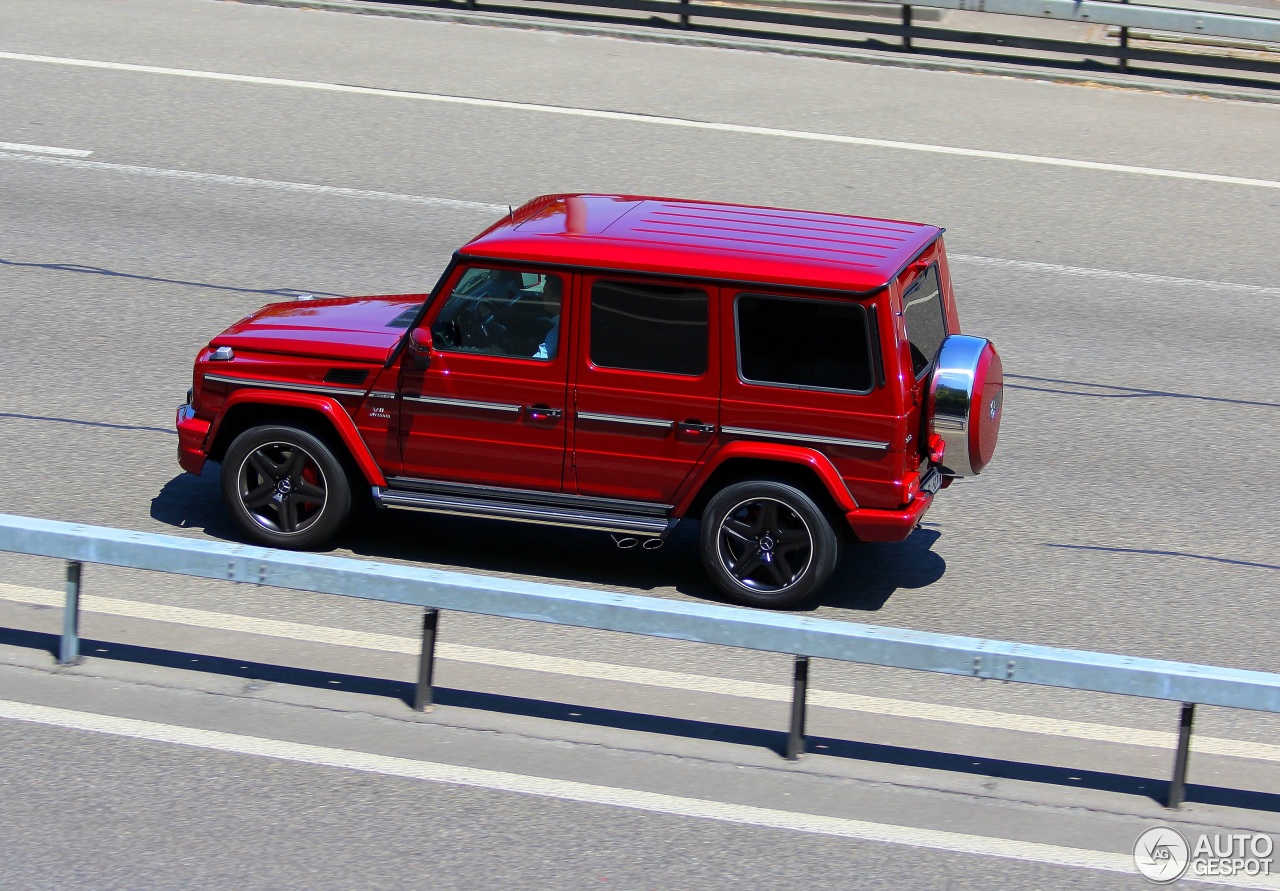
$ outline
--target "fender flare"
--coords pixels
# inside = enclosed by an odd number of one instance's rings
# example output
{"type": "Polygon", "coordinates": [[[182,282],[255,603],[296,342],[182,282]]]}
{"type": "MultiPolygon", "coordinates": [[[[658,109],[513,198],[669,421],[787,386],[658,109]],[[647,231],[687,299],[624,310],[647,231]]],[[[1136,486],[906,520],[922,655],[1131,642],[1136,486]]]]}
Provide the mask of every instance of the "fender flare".
{"type": "Polygon", "coordinates": [[[211,426],[205,442],[206,453],[216,441],[223,422],[233,409],[242,404],[271,405],[317,412],[330,423],[369,484],[384,487],[388,484],[386,480],[350,416],[336,398],[316,394],[249,388],[240,388],[231,394],[211,426]]]}
{"type": "Polygon", "coordinates": [[[828,457],[815,449],[769,442],[751,441],[734,441],[717,448],[710,460],[697,470],[674,506],[673,515],[682,516],[717,470],[729,461],[739,459],[760,460],[801,465],[813,471],[839,509],[844,512],[856,510],[858,506],[845,483],[828,457]]]}

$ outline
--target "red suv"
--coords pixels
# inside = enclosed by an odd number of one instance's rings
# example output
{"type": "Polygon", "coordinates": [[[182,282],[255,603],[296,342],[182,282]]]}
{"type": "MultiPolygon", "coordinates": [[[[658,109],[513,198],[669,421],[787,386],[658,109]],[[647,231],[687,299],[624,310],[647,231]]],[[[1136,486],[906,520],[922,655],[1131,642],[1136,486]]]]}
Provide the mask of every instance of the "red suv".
{"type": "Polygon", "coordinates": [[[221,461],[225,504],[247,536],[269,546],[309,549],[335,536],[360,496],[379,506],[606,531],[622,546],[657,547],[682,519],[700,519],[702,562],[728,597],[755,606],[792,607],[816,593],[837,565],[842,538],[892,542],[910,535],[942,486],[983,470],[996,446],[1003,392],[1001,361],[989,341],[961,334],[939,227],[824,213],[630,196],[552,195],[530,201],[461,247],[431,294],[319,299],[273,304],[217,335],[196,358],[193,389],[177,414],[180,465],[199,474],[206,460],[221,461]]]}

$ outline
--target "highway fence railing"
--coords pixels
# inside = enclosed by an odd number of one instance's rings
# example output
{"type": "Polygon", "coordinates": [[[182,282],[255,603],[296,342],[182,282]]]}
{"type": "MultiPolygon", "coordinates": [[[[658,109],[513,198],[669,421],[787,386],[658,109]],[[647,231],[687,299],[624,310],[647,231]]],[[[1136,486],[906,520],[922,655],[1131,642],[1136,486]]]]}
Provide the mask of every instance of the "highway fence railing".
{"type": "Polygon", "coordinates": [[[66,592],[58,661],[64,665],[79,662],[79,614],[83,563],[89,563],[424,607],[422,642],[413,707],[424,712],[431,704],[435,648],[440,612],[447,610],[770,652],[794,656],[793,692],[785,757],[794,761],[804,751],[809,659],[821,659],[1181,702],[1178,739],[1167,805],[1178,809],[1184,798],[1195,707],[1204,705],[1280,713],[1280,674],[982,639],[732,607],[483,576],[321,554],[297,552],[0,514],[0,552],[66,560],[66,592]]]}
{"type": "MultiPolygon", "coordinates": [[[[743,25],[773,28],[772,36],[830,35],[834,39],[853,34],[890,38],[893,44],[874,39],[875,49],[896,49],[907,53],[921,51],[918,42],[987,46],[1000,53],[1017,50],[1076,57],[1114,59],[1116,69],[1125,73],[1137,62],[1176,67],[1213,68],[1280,76],[1280,11],[1196,0],[1171,0],[1174,5],[1131,3],[1126,0],[803,0],[495,0],[386,0],[373,6],[620,22],[630,26],[720,31],[743,25]],[[991,21],[990,30],[938,24],[945,12],[980,13],[991,21]],[[1025,27],[1031,21],[1076,25],[1059,36],[1046,35],[1043,25],[1025,27]]],[[[769,37],[757,27],[750,34],[769,37]]]]}

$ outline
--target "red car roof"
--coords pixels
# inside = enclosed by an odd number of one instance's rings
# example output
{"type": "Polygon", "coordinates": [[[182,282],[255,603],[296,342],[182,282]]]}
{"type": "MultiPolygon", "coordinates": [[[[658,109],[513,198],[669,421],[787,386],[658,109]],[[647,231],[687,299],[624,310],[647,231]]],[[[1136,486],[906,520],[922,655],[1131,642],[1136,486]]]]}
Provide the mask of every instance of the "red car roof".
{"type": "Polygon", "coordinates": [[[625,270],[787,286],[871,292],[885,285],[944,231],[931,225],[818,212],[647,197],[573,194],[544,196],[530,201],[468,243],[458,252],[466,256],[625,270]]]}

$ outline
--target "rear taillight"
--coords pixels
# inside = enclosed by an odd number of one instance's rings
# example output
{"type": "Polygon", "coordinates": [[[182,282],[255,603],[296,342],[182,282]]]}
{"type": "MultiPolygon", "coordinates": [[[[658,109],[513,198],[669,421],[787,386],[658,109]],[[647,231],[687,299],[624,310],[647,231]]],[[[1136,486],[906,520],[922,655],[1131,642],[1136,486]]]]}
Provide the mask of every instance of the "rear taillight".
{"type": "Polygon", "coordinates": [[[928,457],[931,464],[940,465],[944,463],[946,448],[946,441],[939,435],[935,433],[929,436],[928,443],[928,457]]]}

